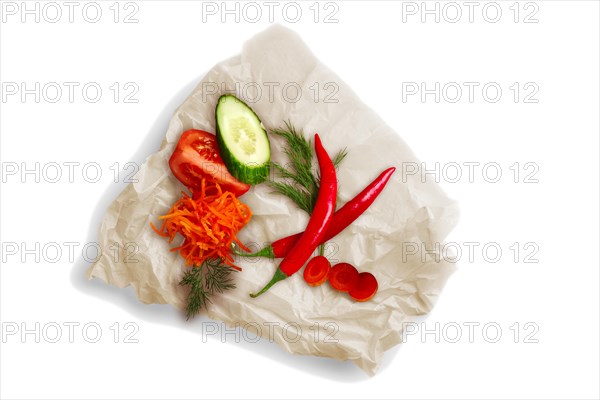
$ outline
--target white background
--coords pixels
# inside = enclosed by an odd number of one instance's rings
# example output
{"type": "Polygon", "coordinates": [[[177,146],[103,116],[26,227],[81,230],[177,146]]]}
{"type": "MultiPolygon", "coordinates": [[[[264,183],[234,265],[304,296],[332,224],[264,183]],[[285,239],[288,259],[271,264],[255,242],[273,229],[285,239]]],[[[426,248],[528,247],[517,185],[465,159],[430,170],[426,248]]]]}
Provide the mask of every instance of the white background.
{"type": "MultiPolygon", "coordinates": [[[[122,2],[117,24],[112,1],[100,3],[103,13],[98,23],[85,22],[81,12],[85,2],[81,2],[69,23],[67,6],[57,3],[64,14],[58,23],[49,23],[56,12],[48,7],[37,23],[34,15],[4,13],[0,33],[0,76],[4,96],[0,104],[2,180],[1,199],[1,316],[2,326],[0,392],[1,398],[195,398],[219,397],[428,398],[599,398],[598,260],[599,8],[598,2],[498,2],[503,14],[495,24],[485,20],[480,2],[469,23],[468,8],[460,1],[461,20],[451,24],[456,9],[439,2],[441,17],[404,14],[422,3],[382,2],[336,2],[334,7],[320,4],[316,23],[313,2],[300,3],[303,13],[298,23],[286,23],[279,5],[273,19],[296,30],[319,58],[331,68],[398,132],[430,169],[440,162],[440,185],[461,204],[461,221],[449,238],[463,253],[435,309],[418,329],[434,330],[439,322],[440,338],[419,332],[388,353],[377,375],[369,378],[351,363],[288,355],[271,342],[236,343],[235,335],[202,337],[203,317],[188,322],[172,307],[138,303],[131,289],[118,289],[83,278],[89,264],[81,257],[84,244],[94,242],[103,211],[125,186],[123,173],[114,183],[114,170],[130,162],[140,163],[159,147],[171,113],[212,65],[239,52],[244,41],[269,25],[268,8],[260,2],[263,18],[256,23],[203,14],[202,2],[137,1],[126,9],[122,2]],[[451,104],[454,92],[435,101],[434,96],[401,96],[411,82],[418,84],[479,82],[471,103],[465,85],[461,100],[451,104]],[[7,95],[7,90],[23,82],[33,89],[36,82],[78,82],[71,104],[66,85],[61,100],[51,104],[55,92],[42,93],[38,104],[34,95],[7,95]],[[21,176],[21,166],[31,167],[62,164],[62,179],[51,184],[56,170],[21,176]],[[95,104],[82,98],[81,86],[95,81],[104,91],[95,104]],[[97,323],[103,334],[97,343],[88,343],[80,330],[85,323],[97,323]],[[481,86],[491,82],[500,85],[503,94],[495,104],[482,97],[481,86]],[[84,180],[82,165],[93,162],[100,165],[102,176],[96,184],[84,180]],[[37,344],[35,335],[7,334],[10,329],[34,328],[36,323],[46,330],[37,344]],[[482,174],[482,165],[496,162],[503,174],[497,183],[488,182],[496,174],[482,174]],[[136,103],[124,103],[127,82],[137,85],[136,103]],[[487,242],[503,251],[499,257],[481,252],[487,242]],[[46,339],[55,337],[53,322],[62,326],[62,336],[56,344],[46,339]],[[452,184],[456,172],[443,166],[462,165],[462,179],[452,184]],[[470,183],[465,162],[480,163],[470,183]],[[139,343],[125,343],[125,334],[132,331],[131,321],[140,329],[131,337],[139,343]],[[525,95],[537,86],[536,103],[524,103],[525,95]],[[124,16],[136,10],[137,23],[123,24],[124,16]],[[71,344],[66,323],[79,323],[71,344]],[[71,184],[65,162],[77,162],[71,184]],[[39,245],[39,262],[22,248],[34,248],[39,245]],[[115,104],[110,86],[117,82],[121,90],[115,104]],[[337,23],[324,23],[325,16],[334,10],[337,23]],[[462,327],[462,338],[452,344],[456,326],[462,327]],[[518,81],[520,90],[516,103],[511,86],[518,81]],[[465,242],[477,242],[471,259],[465,242]],[[468,323],[479,323],[469,341],[468,323]],[[502,336],[493,344],[494,328],[500,327],[502,336]],[[74,242],[74,260],[64,243],[74,242]],[[59,244],[63,254],[58,258],[53,243],[59,244]],[[529,13],[538,23],[523,23],[529,13]],[[20,171],[8,174],[16,164],[20,171]],[[115,343],[116,322],[120,334],[115,343]]],[[[496,17],[489,5],[487,19],[496,17]]]]}

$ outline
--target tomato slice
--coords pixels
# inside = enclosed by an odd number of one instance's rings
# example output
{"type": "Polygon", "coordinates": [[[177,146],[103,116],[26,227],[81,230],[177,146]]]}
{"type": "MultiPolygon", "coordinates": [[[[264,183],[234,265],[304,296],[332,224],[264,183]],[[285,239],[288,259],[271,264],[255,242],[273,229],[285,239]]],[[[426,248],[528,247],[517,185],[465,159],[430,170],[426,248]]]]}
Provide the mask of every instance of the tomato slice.
{"type": "Polygon", "coordinates": [[[223,190],[231,192],[239,197],[250,189],[250,185],[241,182],[229,173],[219,153],[215,135],[201,130],[192,129],[183,132],[179,141],[169,161],[170,168],[177,179],[193,191],[199,189],[203,177],[209,178],[219,184],[223,190]]]}

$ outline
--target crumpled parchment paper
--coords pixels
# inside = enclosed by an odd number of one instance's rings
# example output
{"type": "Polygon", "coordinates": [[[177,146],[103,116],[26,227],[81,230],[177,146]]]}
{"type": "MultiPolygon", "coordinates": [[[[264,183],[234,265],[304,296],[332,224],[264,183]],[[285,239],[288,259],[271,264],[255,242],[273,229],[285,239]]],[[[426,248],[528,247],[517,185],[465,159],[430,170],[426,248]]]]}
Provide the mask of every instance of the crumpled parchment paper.
{"type": "MultiPolygon", "coordinates": [[[[215,133],[214,111],[217,99],[223,91],[234,92],[253,108],[267,128],[281,127],[287,119],[307,135],[320,134],[325,147],[331,155],[346,146],[349,154],[339,169],[338,208],[359,192],[387,167],[396,166],[397,170],[384,191],[367,212],[326,246],[326,255],[334,262],[350,262],[361,271],[371,271],[378,279],[380,292],[370,301],[359,304],[325,284],[315,288],[309,287],[299,273],[277,284],[256,300],[247,296],[268,282],[280,260],[258,259],[236,259],[244,270],[234,275],[237,288],[218,296],[207,310],[208,316],[232,326],[237,325],[276,342],[290,353],[330,357],[341,360],[351,360],[370,375],[374,374],[386,350],[400,342],[403,323],[430,311],[454,267],[430,252],[458,222],[458,207],[435,183],[421,181],[420,174],[402,176],[402,163],[420,163],[403,140],[370,109],[331,71],[317,60],[295,32],[276,25],[246,41],[241,54],[218,64],[210,70],[193,92],[174,113],[160,150],[148,158],[137,174],[137,182],[129,185],[111,204],[100,227],[99,242],[103,250],[101,256],[88,272],[90,279],[96,277],[119,287],[133,286],[139,299],[145,303],[167,303],[184,310],[187,290],[178,284],[185,270],[183,259],[171,249],[166,239],[155,234],[149,224],[168,211],[184,189],[169,170],[168,160],[182,132],[193,127],[215,133]],[[119,258],[114,256],[114,242],[123,250],[119,258]],[[136,243],[134,255],[127,244],[136,243]]],[[[255,187],[240,199],[252,208],[253,219],[239,234],[240,239],[254,248],[305,229],[308,217],[286,198],[272,192],[264,183],[255,187]]],[[[278,138],[271,137],[272,160],[285,161],[278,138]]]]}

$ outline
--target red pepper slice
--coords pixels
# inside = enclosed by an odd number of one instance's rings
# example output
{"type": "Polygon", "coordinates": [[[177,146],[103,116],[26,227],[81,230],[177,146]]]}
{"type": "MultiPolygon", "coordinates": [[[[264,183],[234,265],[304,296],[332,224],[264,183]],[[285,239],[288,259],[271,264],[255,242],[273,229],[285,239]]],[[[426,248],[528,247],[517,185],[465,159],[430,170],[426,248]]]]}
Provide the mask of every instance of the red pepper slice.
{"type": "Polygon", "coordinates": [[[354,289],[357,285],[359,278],[359,274],[356,268],[352,265],[348,263],[339,263],[332,267],[328,279],[331,286],[335,289],[342,292],[348,292],[354,289]]]}
{"type": "Polygon", "coordinates": [[[355,300],[359,302],[364,302],[369,300],[374,297],[377,292],[378,288],[378,283],[375,277],[371,273],[367,272],[363,272],[358,275],[358,281],[354,289],[349,291],[349,295],[355,300]]]}
{"type": "Polygon", "coordinates": [[[323,256],[316,256],[309,261],[304,270],[303,276],[308,285],[313,286],[318,286],[322,284],[327,280],[331,267],[329,260],[323,256]]]}
{"type": "Polygon", "coordinates": [[[249,295],[252,297],[256,297],[265,292],[276,283],[292,275],[302,267],[317,247],[323,241],[335,210],[337,190],[337,176],[335,168],[330,157],[324,148],[318,134],[315,134],[315,150],[319,164],[320,172],[320,185],[317,200],[307,226],[301,237],[294,245],[280,264],[270,282],[261,290],[257,293],[249,295]]]}

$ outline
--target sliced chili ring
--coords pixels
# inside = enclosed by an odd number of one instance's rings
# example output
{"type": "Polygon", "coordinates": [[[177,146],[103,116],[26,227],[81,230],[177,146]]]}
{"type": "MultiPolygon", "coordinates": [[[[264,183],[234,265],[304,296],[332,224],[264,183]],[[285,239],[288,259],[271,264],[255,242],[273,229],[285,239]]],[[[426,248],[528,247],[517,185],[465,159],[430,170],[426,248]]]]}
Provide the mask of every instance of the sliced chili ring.
{"type": "Polygon", "coordinates": [[[343,292],[347,292],[355,288],[358,282],[358,278],[359,274],[355,267],[348,263],[340,263],[333,266],[329,274],[329,282],[333,288],[339,291],[343,292]]]}
{"type": "Polygon", "coordinates": [[[318,286],[322,284],[327,280],[331,267],[330,263],[326,257],[322,256],[316,256],[309,261],[304,270],[304,279],[308,285],[313,286],[318,286]]]}
{"type": "Polygon", "coordinates": [[[360,302],[364,302],[369,300],[374,297],[377,292],[378,288],[378,283],[375,277],[371,273],[367,272],[363,272],[359,274],[357,284],[355,288],[349,291],[349,295],[355,300],[360,302]]]}

